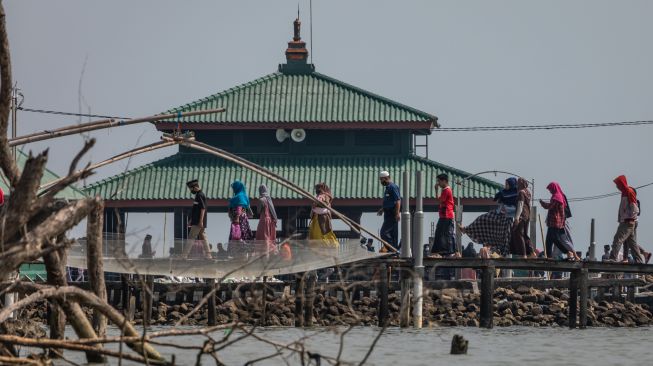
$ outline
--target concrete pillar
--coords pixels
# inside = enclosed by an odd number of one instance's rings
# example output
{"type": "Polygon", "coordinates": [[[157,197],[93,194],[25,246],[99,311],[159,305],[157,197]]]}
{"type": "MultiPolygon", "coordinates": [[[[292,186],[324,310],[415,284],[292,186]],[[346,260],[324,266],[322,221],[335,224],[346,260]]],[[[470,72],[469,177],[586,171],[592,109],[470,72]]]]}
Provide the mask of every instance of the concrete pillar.
{"type": "Polygon", "coordinates": [[[413,278],[413,324],[416,329],[422,328],[423,318],[422,314],[423,302],[423,280],[424,276],[423,255],[423,226],[424,222],[423,201],[423,176],[422,171],[416,171],[416,206],[413,223],[412,250],[414,259],[413,278]]]}

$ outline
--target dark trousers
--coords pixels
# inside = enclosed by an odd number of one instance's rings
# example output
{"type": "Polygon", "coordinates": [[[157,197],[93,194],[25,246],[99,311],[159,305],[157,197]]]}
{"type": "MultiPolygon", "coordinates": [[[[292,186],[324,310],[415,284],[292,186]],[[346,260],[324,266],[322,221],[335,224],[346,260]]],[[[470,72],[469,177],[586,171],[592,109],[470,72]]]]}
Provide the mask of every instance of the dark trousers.
{"type": "Polygon", "coordinates": [[[553,244],[564,254],[574,251],[573,246],[567,232],[564,228],[558,228],[548,227],[547,232],[545,243],[547,252],[547,257],[552,258],[553,244]]]}
{"type": "Polygon", "coordinates": [[[512,255],[531,255],[533,252],[531,241],[529,237],[530,221],[526,220],[522,220],[516,225],[514,225],[511,235],[510,250],[512,255]]]}
{"type": "Polygon", "coordinates": [[[441,255],[445,255],[452,254],[456,252],[456,242],[454,220],[450,219],[439,218],[436,227],[434,242],[431,252],[433,253],[437,253],[441,255]]]}
{"type": "Polygon", "coordinates": [[[382,226],[380,230],[380,237],[387,242],[392,245],[395,249],[399,249],[398,238],[398,231],[399,225],[396,219],[395,214],[395,208],[388,209],[384,208],[383,213],[383,222],[382,226]]]}

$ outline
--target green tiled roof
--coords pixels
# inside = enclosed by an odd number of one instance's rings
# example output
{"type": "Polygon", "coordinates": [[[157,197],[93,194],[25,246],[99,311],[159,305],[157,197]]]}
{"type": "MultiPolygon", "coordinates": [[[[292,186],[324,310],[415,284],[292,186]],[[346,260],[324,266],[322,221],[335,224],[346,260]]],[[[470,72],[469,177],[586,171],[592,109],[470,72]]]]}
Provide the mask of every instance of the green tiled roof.
{"type": "MultiPolygon", "coordinates": [[[[69,186],[57,194],[56,197],[58,198],[74,200],[80,199],[87,196],[80,190],[73,186],[69,186]]],[[[53,172],[48,169],[45,169],[41,180],[41,184],[45,184],[60,178],[60,177],[53,172]]],[[[28,155],[21,150],[17,150],[17,163],[18,166],[21,171],[27,161],[28,155]]],[[[7,195],[9,191],[8,181],[6,177],[0,171],[0,187],[7,195]]]]}
{"type": "Polygon", "coordinates": [[[45,264],[41,263],[23,263],[19,269],[20,279],[24,281],[41,282],[45,282],[47,279],[47,274],[45,264]]]}
{"type": "MultiPolygon", "coordinates": [[[[367,122],[384,123],[431,122],[434,128],[437,124],[437,117],[337,80],[316,72],[304,74],[287,74],[276,72],[244,84],[170,110],[165,113],[187,112],[222,107],[226,107],[226,112],[182,118],[181,123],[213,123],[217,124],[260,123],[288,123],[299,122],[308,123],[367,122]]],[[[168,120],[165,122],[177,122],[177,120],[168,120]]]]}
{"type": "MultiPolygon", "coordinates": [[[[202,188],[209,199],[227,199],[231,197],[230,183],[237,178],[245,182],[251,197],[257,196],[257,186],[262,183],[268,184],[272,197],[279,199],[295,199],[300,198],[297,194],[253,172],[219,158],[210,155],[189,153],[177,153],[177,154],[132,170],[103,180],[86,187],[85,192],[89,194],[99,194],[107,200],[162,200],[187,199],[192,198],[184,183],[194,178],[199,179],[202,188]]],[[[323,181],[329,184],[336,199],[366,199],[382,197],[382,188],[378,182],[378,172],[386,169],[399,181],[401,172],[421,170],[425,172],[426,188],[426,198],[434,198],[432,186],[436,176],[441,173],[447,173],[454,182],[469,174],[458,170],[417,156],[393,157],[359,156],[343,157],[321,156],[268,156],[247,156],[247,159],[267,168],[310,191],[315,183],[323,181]]],[[[492,198],[501,185],[483,178],[475,178],[465,186],[462,198],[492,198]]],[[[458,194],[454,185],[454,195],[458,194]]]]}

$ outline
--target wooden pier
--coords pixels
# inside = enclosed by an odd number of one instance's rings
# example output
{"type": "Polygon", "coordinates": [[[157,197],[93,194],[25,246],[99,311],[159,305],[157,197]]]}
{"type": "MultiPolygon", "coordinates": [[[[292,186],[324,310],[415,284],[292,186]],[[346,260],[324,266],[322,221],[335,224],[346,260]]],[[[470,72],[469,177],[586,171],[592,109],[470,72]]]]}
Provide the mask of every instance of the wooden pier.
{"type": "MultiPolygon", "coordinates": [[[[106,289],[107,299],[114,307],[121,308],[128,319],[133,320],[136,309],[143,310],[143,324],[150,324],[150,312],[156,301],[172,305],[184,303],[195,303],[208,294],[208,324],[216,324],[215,304],[217,298],[223,302],[236,298],[245,298],[253,294],[262,295],[265,304],[265,293],[282,293],[286,295],[295,295],[295,326],[312,326],[312,304],[317,288],[339,297],[347,296],[354,300],[370,295],[373,290],[378,298],[378,326],[386,326],[390,323],[389,295],[401,291],[402,309],[410,309],[412,301],[433,290],[453,289],[480,292],[480,303],[479,326],[492,329],[494,320],[494,292],[497,287],[517,289],[523,287],[540,289],[569,288],[568,310],[568,324],[570,328],[585,328],[587,324],[588,303],[592,287],[596,288],[598,298],[602,298],[607,293],[613,300],[622,298],[621,288],[626,288],[624,301],[635,302],[635,288],[647,285],[646,281],[636,278],[600,278],[592,274],[611,273],[653,274],[653,265],[609,262],[576,262],[541,259],[496,259],[464,258],[446,259],[423,258],[424,268],[432,273],[439,268],[474,268],[481,273],[477,280],[427,280],[423,270],[415,271],[413,258],[380,257],[343,266],[337,272],[340,277],[336,282],[317,281],[315,273],[291,276],[280,282],[218,283],[213,279],[192,283],[165,283],[155,281],[152,276],[128,279],[128,275],[121,275],[122,281],[108,281],[103,285],[106,289]],[[567,279],[546,279],[538,277],[516,277],[510,278],[496,277],[496,271],[502,269],[570,273],[567,279]],[[409,293],[411,287],[404,282],[412,277],[413,281],[417,275],[423,279],[423,294],[409,293]]],[[[95,286],[88,282],[74,282],[69,284],[92,290],[95,286]]],[[[407,310],[402,325],[409,326],[411,312],[407,310]]]]}
{"type": "MultiPolygon", "coordinates": [[[[480,320],[481,327],[493,328],[493,296],[496,283],[495,274],[496,269],[515,269],[552,272],[569,272],[568,287],[570,292],[569,299],[569,328],[585,328],[587,324],[587,312],[590,288],[606,284],[623,286],[623,283],[608,281],[600,281],[590,280],[590,273],[618,273],[653,274],[653,265],[647,264],[635,264],[612,262],[580,261],[561,261],[546,259],[512,259],[504,258],[492,259],[470,258],[424,258],[424,267],[433,269],[440,268],[473,268],[481,271],[480,282],[481,291],[480,320]]],[[[394,267],[413,267],[413,261],[409,259],[394,258],[392,259],[383,259],[383,265],[394,267]]]]}

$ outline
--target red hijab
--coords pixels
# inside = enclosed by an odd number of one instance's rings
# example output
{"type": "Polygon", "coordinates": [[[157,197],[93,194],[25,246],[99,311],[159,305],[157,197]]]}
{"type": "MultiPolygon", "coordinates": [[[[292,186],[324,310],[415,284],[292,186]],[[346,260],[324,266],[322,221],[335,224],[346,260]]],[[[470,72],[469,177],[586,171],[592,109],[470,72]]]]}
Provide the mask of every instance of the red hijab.
{"type": "Polygon", "coordinates": [[[632,188],[628,185],[626,177],[623,175],[621,175],[614,179],[614,182],[622,194],[622,197],[627,197],[630,203],[635,203],[637,202],[636,194],[633,188],[632,188]]]}
{"type": "Polygon", "coordinates": [[[566,206],[563,192],[560,186],[557,182],[552,182],[545,188],[552,194],[551,201],[556,201],[560,203],[563,207],[566,206]]]}

